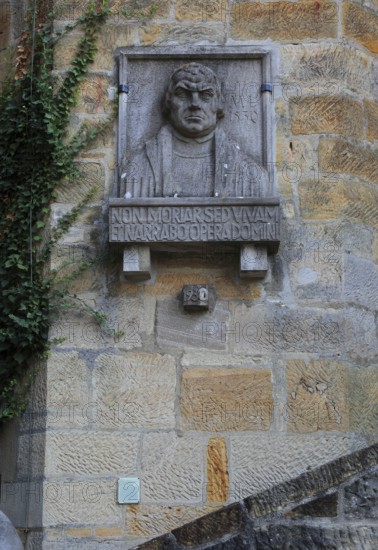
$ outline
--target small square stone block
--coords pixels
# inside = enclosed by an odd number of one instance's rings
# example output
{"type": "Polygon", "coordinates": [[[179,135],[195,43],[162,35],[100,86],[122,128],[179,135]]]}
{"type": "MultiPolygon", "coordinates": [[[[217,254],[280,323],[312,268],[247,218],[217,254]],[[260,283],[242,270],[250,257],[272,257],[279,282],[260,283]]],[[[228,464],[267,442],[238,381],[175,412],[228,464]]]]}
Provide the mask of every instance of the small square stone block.
{"type": "Polygon", "coordinates": [[[209,289],[208,285],[204,284],[198,284],[196,285],[185,285],[182,290],[182,301],[184,310],[193,311],[199,311],[204,310],[204,311],[209,309],[209,289]]]}

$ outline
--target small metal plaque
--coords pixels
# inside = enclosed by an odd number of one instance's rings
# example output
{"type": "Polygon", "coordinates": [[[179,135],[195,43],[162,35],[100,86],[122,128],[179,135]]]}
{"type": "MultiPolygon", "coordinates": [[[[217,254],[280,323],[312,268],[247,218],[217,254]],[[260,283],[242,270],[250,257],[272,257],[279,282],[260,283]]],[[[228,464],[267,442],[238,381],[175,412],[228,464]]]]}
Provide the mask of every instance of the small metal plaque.
{"type": "Polygon", "coordinates": [[[182,297],[184,310],[193,311],[209,310],[209,286],[205,284],[199,284],[197,285],[184,285],[182,292],[182,297]]]}
{"type": "Polygon", "coordinates": [[[129,477],[127,478],[120,478],[118,481],[118,504],[134,504],[140,502],[140,479],[136,477],[129,477]]]}

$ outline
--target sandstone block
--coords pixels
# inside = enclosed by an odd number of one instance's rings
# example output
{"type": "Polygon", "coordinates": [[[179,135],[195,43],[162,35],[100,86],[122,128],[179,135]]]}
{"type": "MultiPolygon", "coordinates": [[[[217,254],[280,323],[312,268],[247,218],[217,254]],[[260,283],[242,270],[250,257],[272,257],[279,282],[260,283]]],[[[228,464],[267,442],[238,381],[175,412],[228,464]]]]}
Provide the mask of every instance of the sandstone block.
{"type": "Polygon", "coordinates": [[[372,52],[377,53],[378,51],[378,14],[355,3],[348,1],[343,4],[343,36],[356,40],[372,52]]]}
{"type": "Polygon", "coordinates": [[[65,181],[63,180],[57,189],[57,195],[55,201],[58,203],[76,204],[83,200],[94,187],[98,187],[96,194],[91,200],[91,202],[101,201],[103,198],[105,178],[105,173],[104,166],[98,162],[81,162],[76,164],[80,175],[77,179],[65,181]]]}
{"type": "Polygon", "coordinates": [[[155,537],[163,534],[169,531],[193,520],[214,510],[214,506],[190,506],[186,505],[178,506],[161,506],[141,504],[129,506],[126,511],[126,531],[128,535],[133,536],[155,537]]]}
{"type": "Polygon", "coordinates": [[[139,35],[140,43],[144,45],[165,45],[169,42],[179,44],[189,44],[203,40],[208,42],[224,44],[226,40],[225,24],[210,21],[209,23],[179,24],[175,25],[169,24],[144,24],[139,27],[139,35]]]}
{"type": "Polygon", "coordinates": [[[221,367],[260,367],[269,365],[260,355],[244,355],[230,354],[207,351],[185,351],[181,361],[181,363],[184,367],[203,366],[201,367],[208,366],[223,368],[221,367]]]}
{"type": "MultiPolygon", "coordinates": [[[[72,31],[64,34],[64,31],[57,41],[54,47],[54,66],[53,64],[55,70],[67,70],[70,66],[72,61],[75,57],[75,54],[80,40],[83,36],[83,31],[76,29],[72,31]]],[[[59,80],[60,83],[65,76],[62,75],[59,80]]],[[[74,10],[74,7],[71,9],[74,10]]]]}
{"type": "MultiPolygon", "coordinates": [[[[301,214],[306,219],[335,219],[352,221],[369,226],[373,228],[377,227],[378,213],[378,191],[373,187],[354,181],[345,181],[340,178],[334,172],[329,172],[316,181],[311,181],[301,182],[299,186],[299,194],[301,214]]],[[[327,158],[331,164],[328,169],[338,168],[335,160],[334,164],[329,153],[327,158]]],[[[371,173],[371,168],[362,165],[364,161],[361,158],[361,171],[371,173]]]]}
{"type": "Polygon", "coordinates": [[[179,437],[173,432],[166,433],[149,433],[144,435],[142,447],[141,477],[142,481],[142,503],[148,503],[169,502],[173,504],[200,504],[203,499],[203,449],[204,445],[203,439],[190,436],[179,437]]]}
{"type": "Polygon", "coordinates": [[[296,98],[290,102],[293,111],[292,126],[292,130],[294,134],[322,134],[326,133],[347,135],[356,138],[361,138],[363,133],[363,116],[362,105],[356,101],[336,95],[331,97],[324,96],[312,98],[305,97],[298,100],[296,98]]]}
{"type": "Polygon", "coordinates": [[[86,309],[84,305],[79,305],[77,311],[73,308],[69,310],[60,312],[60,315],[51,327],[50,338],[63,339],[58,348],[77,348],[98,349],[110,347],[126,350],[141,346],[141,330],[143,326],[145,316],[142,297],[116,297],[104,300],[101,305],[92,298],[87,300],[88,305],[104,316],[103,323],[98,323],[92,313],[86,309]]]}
{"type": "Polygon", "coordinates": [[[111,5],[111,12],[115,20],[126,19],[135,19],[140,20],[156,18],[163,18],[168,16],[169,12],[169,3],[164,0],[112,0],[111,5]]]}
{"type": "Polygon", "coordinates": [[[88,372],[86,363],[77,352],[70,352],[58,353],[52,353],[48,360],[47,377],[47,426],[51,427],[64,425],[70,421],[70,410],[67,404],[85,404],[89,402],[88,381],[88,372]]]}
{"type": "Polygon", "coordinates": [[[45,469],[47,475],[69,474],[74,475],[90,475],[94,474],[111,475],[119,475],[125,472],[132,474],[137,472],[137,457],[139,442],[139,437],[136,433],[131,435],[106,433],[93,433],[86,431],[79,432],[61,431],[48,432],[46,445],[47,451],[45,469]]]}
{"type": "Polygon", "coordinates": [[[368,140],[378,140],[378,103],[373,101],[365,100],[365,108],[367,128],[367,132],[366,136],[368,140]]]}
{"type": "Polygon", "coordinates": [[[68,537],[79,538],[85,537],[83,538],[90,537],[92,534],[92,530],[89,528],[70,528],[65,530],[68,537]]]}
{"type": "Polygon", "coordinates": [[[286,406],[288,430],[298,432],[311,432],[321,430],[346,431],[349,427],[347,371],[344,364],[327,361],[312,361],[307,365],[302,360],[292,360],[287,362],[286,375],[287,404],[286,406]]]}
{"type": "Polygon", "coordinates": [[[156,327],[158,344],[162,347],[191,348],[201,348],[211,350],[221,350],[227,348],[226,338],[223,342],[219,336],[220,327],[227,327],[230,316],[227,303],[218,301],[213,312],[205,312],[200,315],[186,312],[182,312],[178,299],[167,299],[158,303],[157,312],[157,323],[156,327]]]}
{"type": "Polygon", "coordinates": [[[369,433],[376,434],[378,423],[378,370],[377,366],[365,367],[360,367],[354,366],[350,368],[349,375],[350,411],[350,424],[351,430],[360,433],[369,433]]]}
{"type": "Polygon", "coordinates": [[[209,1],[197,0],[177,0],[175,13],[176,19],[180,21],[184,20],[197,21],[224,21],[226,17],[228,9],[228,5],[226,0],[209,1]]]}
{"type": "Polygon", "coordinates": [[[130,46],[135,43],[136,33],[134,26],[128,25],[124,21],[124,24],[111,24],[115,17],[109,17],[108,24],[103,25],[99,32],[99,35],[96,43],[97,47],[97,51],[95,55],[93,64],[91,66],[91,70],[95,71],[100,70],[111,71],[115,64],[115,58],[114,53],[117,48],[121,47],[130,46]]]}
{"type": "Polygon", "coordinates": [[[94,530],[94,532],[96,537],[101,538],[121,538],[123,535],[123,531],[121,528],[113,527],[99,527],[94,530]]]}
{"type": "Polygon", "coordinates": [[[174,405],[175,399],[176,378],[175,363],[172,357],[165,355],[141,353],[130,353],[122,356],[104,354],[99,356],[95,364],[93,375],[94,385],[94,400],[99,405],[101,412],[98,421],[101,425],[109,427],[116,426],[130,427],[169,428],[175,425],[174,405]]]}
{"type": "Polygon", "coordinates": [[[235,435],[231,436],[231,446],[230,469],[232,476],[230,484],[230,497],[236,500],[246,497],[302,474],[309,468],[314,468],[365,446],[365,440],[354,436],[327,434],[256,434],[246,437],[235,435]]]}
{"type": "Polygon", "coordinates": [[[199,368],[184,370],[182,379],[181,396],[182,429],[187,430],[212,431],[251,431],[268,430],[272,421],[273,409],[271,378],[271,371],[246,369],[206,369],[199,368]]]}
{"type": "Polygon", "coordinates": [[[77,103],[72,111],[76,113],[84,113],[94,115],[101,115],[105,114],[110,115],[113,110],[113,101],[109,98],[108,91],[109,87],[113,86],[113,80],[109,77],[97,75],[89,74],[83,81],[79,87],[77,103]]]}
{"type": "Polygon", "coordinates": [[[212,437],[209,440],[207,448],[207,459],[206,463],[207,469],[207,502],[216,502],[218,503],[227,501],[229,486],[228,464],[227,453],[227,447],[225,439],[212,437]]]}
{"type": "MultiPolygon", "coordinates": [[[[249,352],[270,354],[274,351],[317,353],[327,351],[338,352],[344,349],[345,343],[345,321],[338,311],[303,308],[299,311],[283,307],[270,306],[247,308],[242,304],[235,307],[234,322],[229,325],[229,340],[233,342],[235,353],[244,353],[249,352]]],[[[223,332],[220,330],[220,338],[223,332]]]]}
{"type": "MultiPolygon", "coordinates": [[[[293,224],[286,224],[285,238],[281,244],[279,254],[282,259],[288,266],[292,289],[298,299],[321,304],[326,296],[328,302],[340,301],[342,293],[343,273],[343,245],[340,236],[340,223],[329,223],[320,225],[315,223],[303,225],[293,224]]],[[[361,246],[360,240],[357,246],[361,246]]]]}
{"type": "Polygon", "coordinates": [[[378,268],[375,263],[355,256],[348,255],[345,262],[345,284],[344,293],[346,301],[350,303],[358,304],[370,309],[374,312],[378,307],[378,268]]]}
{"type": "Polygon", "coordinates": [[[319,153],[320,171],[323,172],[341,174],[349,174],[374,183],[378,180],[378,160],[375,151],[371,148],[353,144],[343,139],[329,139],[325,138],[320,140],[319,147],[319,153]]]}
{"type": "Polygon", "coordinates": [[[346,44],[341,45],[318,43],[311,44],[287,45],[281,46],[282,97],[288,101],[289,97],[293,96],[299,99],[305,94],[315,97],[322,95],[334,96],[343,94],[346,89],[359,94],[361,89],[365,90],[366,94],[373,94],[373,82],[372,61],[369,55],[346,44]]]}
{"type": "Polygon", "coordinates": [[[321,1],[315,3],[306,0],[294,3],[288,2],[270,2],[266,4],[254,2],[242,2],[233,5],[231,16],[231,37],[239,40],[252,39],[262,40],[267,38],[284,41],[331,37],[337,37],[337,7],[335,2],[321,1]]]}
{"type": "Polygon", "coordinates": [[[107,525],[116,526],[121,524],[122,518],[122,508],[116,504],[116,479],[111,480],[94,477],[88,477],[84,480],[72,480],[65,478],[49,478],[43,482],[43,509],[44,525],[47,527],[65,524],[68,527],[74,527],[79,524],[92,525],[107,525]]]}

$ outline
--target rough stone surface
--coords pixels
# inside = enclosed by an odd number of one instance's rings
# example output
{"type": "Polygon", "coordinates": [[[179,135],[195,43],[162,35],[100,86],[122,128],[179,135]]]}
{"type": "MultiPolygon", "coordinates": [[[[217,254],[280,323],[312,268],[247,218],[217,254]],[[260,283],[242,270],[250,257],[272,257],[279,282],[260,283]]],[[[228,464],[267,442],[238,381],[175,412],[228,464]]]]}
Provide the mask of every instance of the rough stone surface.
{"type": "Polygon", "coordinates": [[[243,2],[234,4],[231,13],[232,19],[231,36],[235,39],[264,39],[268,38],[285,41],[309,39],[313,38],[318,39],[325,37],[336,37],[337,31],[337,7],[335,2],[321,1],[314,6],[313,2],[307,0],[299,3],[281,2],[270,2],[266,4],[243,2]]]}
{"type": "Polygon", "coordinates": [[[350,420],[350,429],[358,433],[366,433],[377,434],[378,418],[378,366],[362,367],[352,366],[349,372],[350,420]]]}
{"type": "Polygon", "coordinates": [[[369,55],[349,45],[329,44],[323,42],[309,44],[285,45],[281,47],[281,67],[283,80],[282,91],[283,98],[287,101],[290,96],[301,98],[304,93],[308,93],[315,97],[321,94],[333,96],[342,94],[346,89],[359,93],[363,88],[368,95],[373,92],[372,60],[369,55]]]}
{"type": "MultiPolygon", "coordinates": [[[[229,344],[233,343],[235,352],[240,353],[250,352],[251,348],[257,353],[272,353],[273,350],[279,352],[293,352],[316,353],[328,351],[337,352],[344,349],[345,342],[346,322],[344,317],[340,316],[338,311],[303,308],[298,310],[271,305],[270,307],[257,305],[249,308],[242,304],[235,307],[234,323],[229,325],[229,344]]],[[[218,336],[220,340],[225,337],[226,331],[220,326],[218,336]]]]}
{"type": "Polygon", "coordinates": [[[173,298],[158,302],[156,327],[157,341],[160,346],[179,348],[201,348],[213,350],[218,350],[227,349],[227,343],[219,337],[221,327],[227,327],[230,315],[228,310],[227,303],[218,301],[213,312],[204,312],[199,315],[194,313],[183,313],[178,299],[173,298]]]}
{"type": "Polygon", "coordinates": [[[142,452],[141,471],[143,498],[144,503],[170,502],[180,504],[188,503],[199,504],[203,501],[203,480],[202,476],[203,466],[203,451],[204,443],[202,439],[190,436],[177,437],[175,433],[149,433],[144,435],[142,443],[142,452]]]}
{"type": "MultiPolygon", "coordinates": [[[[377,227],[378,213],[377,202],[378,204],[378,193],[376,189],[370,186],[361,184],[354,181],[344,181],[331,171],[336,168],[343,168],[347,169],[346,162],[344,167],[340,164],[331,160],[331,150],[327,155],[327,160],[331,163],[324,168],[329,173],[315,182],[301,182],[299,188],[300,207],[302,215],[306,219],[333,219],[350,220],[373,227],[377,227]]],[[[362,160],[355,156],[356,165],[359,164],[362,168],[362,160]]],[[[371,171],[366,164],[364,170],[371,173],[371,171]]],[[[369,163],[368,158],[364,162],[369,163]]]]}
{"type": "Polygon", "coordinates": [[[358,41],[369,50],[374,53],[378,53],[378,15],[372,11],[356,4],[357,3],[346,1],[343,6],[343,35],[348,38],[351,38],[358,41]]]}
{"type": "Polygon", "coordinates": [[[350,255],[346,258],[345,267],[345,298],[347,302],[357,304],[365,307],[374,311],[378,308],[378,267],[373,262],[350,255]]]}
{"type": "Polygon", "coordinates": [[[74,476],[99,474],[104,475],[120,475],[126,472],[131,475],[137,473],[137,458],[139,439],[137,434],[128,434],[94,433],[86,431],[72,433],[68,430],[48,433],[46,442],[47,448],[46,465],[45,469],[47,475],[69,474],[74,476]]]}
{"type": "Polygon", "coordinates": [[[377,471],[364,476],[352,483],[346,486],[344,490],[344,511],[346,518],[365,519],[377,519],[378,509],[378,473],[377,471]]]}
{"type": "Polygon", "coordinates": [[[47,369],[47,425],[55,428],[70,424],[75,421],[70,414],[70,406],[76,405],[80,407],[89,403],[90,398],[88,388],[88,371],[85,360],[83,360],[77,352],[57,353],[52,354],[49,359],[49,364],[52,367],[47,369]]]}
{"type": "Polygon", "coordinates": [[[294,134],[322,134],[326,133],[346,135],[355,138],[361,138],[363,133],[363,113],[362,104],[349,99],[334,95],[330,97],[325,96],[296,99],[292,100],[293,115],[292,120],[292,130],[294,134]]]}
{"type": "Polygon", "coordinates": [[[314,518],[319,517],[323,518],[327,517],[336,517],[338,512],[338,493],[333,493],[331,494],[317,498],[305,504],[300,505],[285,513],[285,517],[296,519],[307,517],[312,517],[314,518]]]}
{"type": "Polygon", "coordinates": [[[307,365],[302,360],[292,360],[287,362],[286,372],[288,431],[309,432],[323,430],[346,431],[349,426],[348,395],[348,384],[347,371],[345,365],[327,361],[312,361],[307,365]]]}
{"type": "Polygon", "coordinates": [[[100,477],[88,477],[84,480],[72,480],[72,477],[58,478],[51,477],[43,483],[44,507],[44,523],[46,527],[67,524],[65,525],[95,524],[116,526],[121,524],[122,511],[115,498],[117,483],[117,477],[104,479],[100,477]]]}
{"type": "Polygon", "coordinates": [[[312,469],[326,462],[344,455],[350,451],[364,446],[363,440],[359,442],[351,437],[327,434],[312,435],[308,434],[286,436],[279,434],[257,434],[246,438],[236,435],[231,437],[231,448],[230,467],[232,472],[230,482],[230,493],[236,501],[267,488],[272,487],[276,484],[294,477],[304,472],[308,469],[312,469]]]}
{"type": "Polygon", "coordinates": [[[251,431],[268,430],[272,421],[273,409],[271,378],[271,371],[246,369],[184,369],[180,394],[181,400],[182,430],[213,431],[251,431]]]}
{"type": "Polygon", "coordinates": [[[368,140],[378,140],[378,103],[376,102],[365,100],[365,107],[366,119],[367,127],[366,136],[368,140]]]}
{"type": "Polygon", "coordinates": [[[206,506],[161,506],[153,505],[140,504],[127,506],[126,515],[126,531],[128,535],[150,537],[157,536],[190,522],[212,511],[214,507],[206,506]]]}
{"type": "Polygon", "coordinates": [[[207,450],[207,458],[206,462],[207,472],[207,498],[208,502],[213,502],[218,503],[227,501],[229,486],[228,459],[227,458],[227,446],[224,438],[216,438],[214,437],[209,439],[207,450]]]}
{"type": "Polygon", "coordinates": [[[376,182],[378,175],[378,160],[373,149],[368,147],[364,147],[352,144],[342,139],[325,139],[320,139],[319,150],[320,171],[325,172],[339,174],[349,174],[360,178],[367,181],[376,182]]]}
{"type": "Polygon", "coordinates": [[[95,364],[93,374],[95,387],[94,400],[100,410],[98,424],[104,427],[135,427],[162,428],[173,427],[175,422],[174,409],[176,378],[175,363],[173,358],[167,355],[139,353],[135,354],[131,353],[124,356],[120,356],[104,354],[99,356],[95,364]],[[143,387],[143,392],[139,391],[143,387]]]}
{"type": "Polygon", "coordinates": [[[223,21],[226,15],[228,7],[226,0],[219,0],[215,2],[204,2],[201,0],[177,0],[175,12],[176,19],[180,21],[184,20],[197,21],[223,21]]]}

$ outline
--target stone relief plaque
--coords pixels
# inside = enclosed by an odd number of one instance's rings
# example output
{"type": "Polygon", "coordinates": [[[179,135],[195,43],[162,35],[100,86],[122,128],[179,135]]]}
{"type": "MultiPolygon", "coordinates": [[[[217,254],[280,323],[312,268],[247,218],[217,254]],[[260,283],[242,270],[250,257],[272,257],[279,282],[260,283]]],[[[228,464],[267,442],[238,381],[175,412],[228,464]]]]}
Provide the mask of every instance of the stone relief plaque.
{"type": "MultiPolygon", "coordinates": [[[[248,48],[201,47],[196,49],[128,48],[119,50],[119,93],[118,166],[114,198],[110,200],[110,242],[155,247],[164,243],[234,242],[243,246],[264,245],[274,250],[278,247],[280,214],[278,197],[275,192],[271,137],[271,85],[270,52],[248,48]]],[[[244,271],[250,275],[262,271],[253,267],[244,271]]]]}

